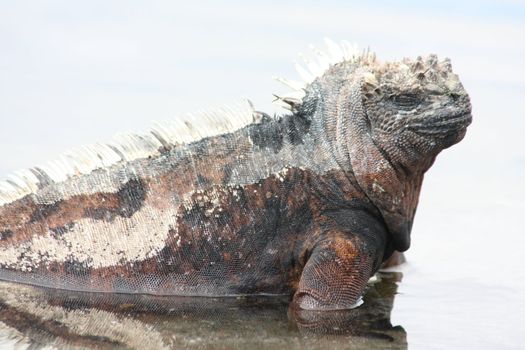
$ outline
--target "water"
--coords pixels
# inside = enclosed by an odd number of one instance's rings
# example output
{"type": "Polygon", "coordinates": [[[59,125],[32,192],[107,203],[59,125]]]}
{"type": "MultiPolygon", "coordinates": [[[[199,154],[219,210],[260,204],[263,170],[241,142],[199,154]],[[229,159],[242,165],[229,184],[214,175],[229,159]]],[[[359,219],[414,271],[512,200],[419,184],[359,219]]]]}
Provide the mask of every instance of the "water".
{"type": "Polygon", "coordinates": [[[174,114],[228,102],[248,95],[259,110],[272,111],[270,92],[283,91],[269,78],[277,74],[297,79],[290,61],[311,42],[320,45],[324,35],[368,45],[383,59],[434,53],[449,57],[472,99],[474,121],[463,141],[440,155],[425,179],[413,230],[413,244],[407,255],[408,262],[395,272],[383,274],[381,281],[370,288],[361,307],[347,312],[322,315],[298,315],[288,308],[287,299],[197,300],[97,300],[92,296],[66,296],[71,302],[65,306],[42,291],[0,282],[0,347],[110,347],[114,346],[230,349],[275,348],[313,348],[510,349],[523,348],[525,273],[522,250],[525,245],[523,214],[525,210],[525,161],[523,103],[525,92],[525,40],[525,6],[517,1],[456,1],[378,3],[374,6],[338,1],[313,2],[299,1],[252,4],[233,1],[217,3],[156,2],[146,8],[140,4],[93,1],[81,5],[58,0],[29,6],[18,2],[0,4],[0,122],[0,178],[11,171],[41,163],[78,144],[109,139],[117,130],[146,130],[151,119],[167,119],[174,114]]]}
{"type": "Polygon", "coordinates": [[[4,345],[17,345],[23,347],[79,347],[108,348],[233,349],[263,349],[278,348],[303,349],[406,349],[406,331],[400,326],[391,326],[390,317],[397,286],[402,277],[401,273],[390,272],[379,274],[379,281],[369,286],[363,305],[355,310],[337,311],[326,313],[290,309],[288,298],[176,298],[57,292],[0,282],[0,313],[2,341],[4,345]]]}

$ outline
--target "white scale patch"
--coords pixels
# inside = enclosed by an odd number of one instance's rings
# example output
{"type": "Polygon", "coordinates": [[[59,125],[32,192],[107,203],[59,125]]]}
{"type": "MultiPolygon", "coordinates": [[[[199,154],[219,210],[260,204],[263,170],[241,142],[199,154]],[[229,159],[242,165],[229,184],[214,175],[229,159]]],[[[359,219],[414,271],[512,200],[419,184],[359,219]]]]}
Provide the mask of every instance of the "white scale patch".
{"type": "Polygon", "coordinates": [[[208,204],[211,204],[211,208],[206,209],[205,214],[207,216],[213,215],[217,211],[222,213],[223,209],[220,205],[220,198],[226,194],[227,194],[228,188],[224,188],[221,186],[215,186],[206,191],[198,190],[191,192],[187,193],[184,197],[182,205],[186,210],[190,210],[196,205],[200,207],[203,207],[208,204]]]}
{"type": "Polygon", "coordinates": [[[289,167],[284,167],[282,170],[276,173],[275,172],[275,176],[280,180],[278,181],[284,182],[286,176],[289,170],[289,167]]]}
{"type": "Polygon", "coordinates": [[[51,231],[42,236],[34,236],[32,240],[19,245],[0,248],[0,263],[10,267],[28,271],[43,264],[48,265],[53,262],[63,263],[72,257],[77,261],[88,267],[99,268],[119,265],[123,262],[138,262],[154,256],[164,247],[170,228],[176,228],[176,210],[167,210],[161,213],[158,209],[145,205],[130,218],[116,217],[112,222],[84,218],[76,222],[72,229],[57,238],[51,231]]]}

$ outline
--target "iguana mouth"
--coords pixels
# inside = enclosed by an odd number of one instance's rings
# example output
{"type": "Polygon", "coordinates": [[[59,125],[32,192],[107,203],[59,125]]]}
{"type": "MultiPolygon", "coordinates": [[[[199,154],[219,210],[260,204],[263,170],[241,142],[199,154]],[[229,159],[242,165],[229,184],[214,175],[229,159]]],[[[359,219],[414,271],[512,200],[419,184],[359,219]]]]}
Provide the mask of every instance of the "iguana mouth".
{"type": "Polygon", "coordinates": [[[447,136],[451,134],[456,133],[464,129],[471,124],[472,120],[472,116],[470,112],[459,113],[451,117],[444,117],[440,116],[436,118],[433,118],[424,122],[414,123],[406,127],[410,130],[422,135],[447,136]]]}

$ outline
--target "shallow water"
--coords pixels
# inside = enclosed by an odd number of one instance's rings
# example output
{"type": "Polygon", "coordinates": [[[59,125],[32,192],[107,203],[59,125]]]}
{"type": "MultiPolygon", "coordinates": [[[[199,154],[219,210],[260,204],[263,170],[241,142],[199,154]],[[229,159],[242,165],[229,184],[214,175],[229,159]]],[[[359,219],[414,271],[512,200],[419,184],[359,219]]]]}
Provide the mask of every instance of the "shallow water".
{"type": "Polygon", "coordinates": [[[525,156],[523,104],[525,93],[525,24],[525,6],[518,1],[441,1],[359,4],[349,1],[299,1],[251,3],[237,1],[157,2],[147,9],[138,3],[91,1],[82,4],[56,0],[27,5],[22,2],[0,3],[0,141],[0,179],[13,170],[41,163],[76,145],[108,140],[118,130],[146,130],[151,120],[167,119],[176,114],[230,102],[243,95],[252,99],[257,109],[272,113],[271,92],[284,92],[270,78],[278,74],[297,80],[291,61],[312,42],[320,47],[323,36],[354,41],[376,51],[380,60],[436,53],[450,58],[472,100],[474,119],[463,142],[442,153],[425,178],[406,263],[370,288],[360,309],[325,315],[298,315],[289,310],[287,299],[167,300],[106,300],[94,305],[94,296],[62,295],[67,304],[29,287],[0,283],[0,348],[81,347],[158,347],[215,349],[311,348],[512,349],[522,349],[525,318],[525,265],[522,258],[525,245],[525,156]]]}
{"type": "Polygon", "coordinates": [[[0,286],[0,342],[5,346],[15,346],[36,348],[45,347],[117,348],[222,349],[263,349],[278,348],[301,349],[406,349],[406,331],[400,326],[393,327],[390,321],[390,314],[398,283],[402,277],[401,273],[390,272],[378,274],[379,280],[370,285],[364,299],[365,303],[358,309],[325,313],[290,309],[288,298],[271,297],[229,298],[176,298],[59,292],[2,282],[0,286]]]}

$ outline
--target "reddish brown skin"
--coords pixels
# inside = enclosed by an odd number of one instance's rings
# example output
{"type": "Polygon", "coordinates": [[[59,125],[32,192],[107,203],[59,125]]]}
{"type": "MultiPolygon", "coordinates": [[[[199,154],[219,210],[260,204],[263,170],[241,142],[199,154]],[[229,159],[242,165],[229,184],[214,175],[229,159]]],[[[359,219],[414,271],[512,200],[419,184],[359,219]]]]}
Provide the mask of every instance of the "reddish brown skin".
{"type": "Polygon", "coordinates": [[[221,296],[248,294],[286,294],[294,296],[294,302],[302,308],[328,310],[352,308],[362,294],[369,279],[392,254],[409,248],[411,230],[424,174],[440,151],[461,140],[471,119],[468,96],[446,62],[438,63],[432,56],[425,63],[420,59],[398,72],[395,64],[377,67],[371,62],[365,74],[359,62],[337,64],[310,85],[302,104],[293,108],[293,113],[274,120],[264,119],[231,133],[202,139],[186,145],[162,147],[155,157],[143,158],[110,170],[111,174],[129,170],[133,175],[113,193],[80,194],[49,204],[36,204],[34,196],[30,195],[0,208],[0,248],[16,246],[52,232],[53,239],[66,235],[74,224],[85,217],[110,224],[117,218],[129,218],[146,205],[157,213],[173,213],[175,225],[163,232],[168,237],[154,255],[132,261],[123,259],[116,265],[94,268],[72,255],[67,261],[35,266],[28,272],[0,265],[0,279],[71,290],[116,293],[146,293],[160,295],[188,295],[221,296]],[[390,72],[403,75],[408,85],[395,86],[400,91],[392,91],[390,72]],[[416,105],[403,109],[411,94],[419,94],[416,105]],[[441,93],[436,93],[437,76],[446,81],[441,93]],[[203,201],[198,198],[214,194],[219,193],[218,198],[203,201]],[[253,168],[255,162],[263,162],[261,172],[253,168]],[[386,75],[384,86],[379,86],[382,74],[386,75]],[[396,126],[397,120],[405,120],[406,125],[396,126]],[[396,111],[406,112],[393,117],[396,111]]]}
{"type": "MultiPolygon", "coordinates": [[[[89,283],[89,290],[108,292],[122,292],[122,285],[131,286],[129,292],[152,276],[160,276],[154,294],[170,295],[181,283],[194,284],[207,284],[214,283],[213,271],[222,278],[223,289],[216,294],[288,294],[298,289],[313,293],[313,289],[299,283],[302,274],[318,270],[330,271],[330,283],[336,287],[351,283],[350,271],[341,271],[330,261],[305,265],[314,248],[330,250],[334,247],[335,258],[347,263],[349,269],[354,269],[359,255],[353,246],[345,244],[346,237],[357,238],[337,221],[346,219],[338,211],[346,205],[353,208],[374,209],[364,196],[354,187],[353,180],[341,172],[333,172],[320,176],[306,170],[290,169],[283,182],[273,175],[255,184],[238,188],[240,202],[221,213],[219,217],[206,217],[207,206],[195,207],[190,210],[181,207],[178,217],[178,234],[184,243],[177,249],[173,233],[162,252],[157,256],[143,261],[104,268],[94,269],[79,266],[55,263],[48,268],[43,267],[31,273],[45,278],[49,286],[64,288],[64,278],[74,273],[81,283],[73,281],[73,288],[81,289],[85,283],[89,283]],[[269,260],[254,252],[267,248],[273,238],[277,243],[271,247],[278,253],[269,260]],[[224,228],[216,232],[212,242],[207,242],[203,229],[207,226],[224,228]],[[335,198],[324,197],[336,188],[340,191],[335,198]],[[249,240],[242,244],[243,231],[251,235],[249,240]],[[176,277],[185,274],[190,274],[192,278],[182,281],[176,277]],[[207,269],[211,261],[216,265],[212,270],[207,269]]],[[[119,213],[118,194],[95,194],[91,196],[75,196],[54,206],[52,210],[32,209],[38,212],[49,227],[65,226],[69,223],[96,212],[119,213]],[[97,201],[102,197],[106,198],[104,202],[97,201]]],[[[172,182],[176,177],[167,175],[155,183],[156,189],[163,194],[159,197],[169,198],[171,188],[181,189],[180,182],[174,186],[172,182]]],[[[381,260],[381,255],[376,259],[376,266],[360,271],[358,278],[366,279],[372,269],[376,269],[381,260]]],[[[225,205],[236,202],[230,192],[219,199],[225,205]]],[[[151,191],[149,182],[143,179],[144,188],[151,191]]],[[[376,220],[380,223],[380,214],[376,212],[376,220]]]]}

